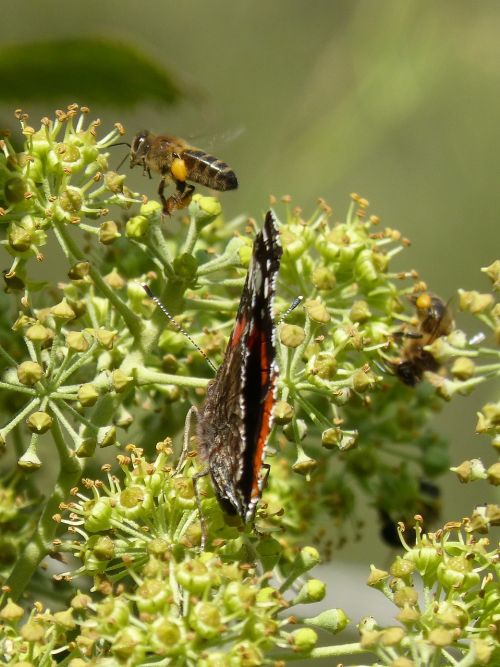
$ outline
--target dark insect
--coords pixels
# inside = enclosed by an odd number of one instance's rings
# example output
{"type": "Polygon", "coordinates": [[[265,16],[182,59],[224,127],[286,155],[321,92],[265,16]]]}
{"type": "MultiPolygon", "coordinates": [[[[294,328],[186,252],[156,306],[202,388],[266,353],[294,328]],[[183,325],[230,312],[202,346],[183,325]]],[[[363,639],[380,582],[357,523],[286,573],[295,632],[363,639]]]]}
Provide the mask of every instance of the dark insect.
{"type": "Polygon", "coordinates": [[[453,329],[454,325],[452,316],[449,308],[439,297],[424,292],[414,299],[417,314],[418,324],[416,330],[396,332],[395,337],[404,339],[399,360],[388,360],[387,365],[402,382],[409,386],[416,386],[422,379],[425,371],[438,372],[440,365],[430,352],[424,349],[438,338],[449,334],[453,329]]]}
{"type": "Polygon", "coordinates": [[[136,135],[131,146],[130,155],[130,168],[140,165],[151,178],[151,171],[161,174],[161,179],[158,191],[163,207],[163,213],[168,216],[176,210],[185,208],[190,203],[194,188],[190,181],[218,191],[232,190],[238,187],[237,177],[232,169],[224,162],[202,150],[192,147],[183,139],[173,136],[155,135],[145,129],[136,135]],[[175,193],[166,199],[164,195],[164,190],[168,181],[173,181],[176,188],[175,193]]]}

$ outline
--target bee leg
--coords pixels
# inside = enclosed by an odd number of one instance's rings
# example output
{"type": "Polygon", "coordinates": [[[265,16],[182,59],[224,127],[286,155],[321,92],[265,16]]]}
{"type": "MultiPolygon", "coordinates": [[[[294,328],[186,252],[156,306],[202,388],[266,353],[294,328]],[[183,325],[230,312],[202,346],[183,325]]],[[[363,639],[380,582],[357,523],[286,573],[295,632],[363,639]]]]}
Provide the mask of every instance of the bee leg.
{"type": "Polygon", "coordinates": [[[180,209],[184,208],[188,206],[191,200],[192,194],[195,188],[193,184],[188,184],[184,181],[176,180],[176,192],[174,196],[176,200],[176,208],[180,209]]]}
{"type": "Polygon", "coordinates": [[[164,195],[164,191],[166,186],[166,177],[162,177],[158,190],[158,195],[162,204],[162,214],[170,216],[175,209],[174,202],[175,204],[175,196],[170,196],[167,200],[164,195]]]}

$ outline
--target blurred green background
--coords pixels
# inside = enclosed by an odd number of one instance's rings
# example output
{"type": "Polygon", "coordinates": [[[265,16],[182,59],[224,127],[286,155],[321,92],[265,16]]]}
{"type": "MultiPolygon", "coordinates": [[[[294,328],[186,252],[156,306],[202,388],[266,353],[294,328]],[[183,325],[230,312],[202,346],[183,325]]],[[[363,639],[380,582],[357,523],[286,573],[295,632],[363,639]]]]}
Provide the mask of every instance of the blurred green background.
{"type": "MultiPolygon", "coordinates": [[[[494,261],[500,247],[500,129],[500,4],[495,0],[473,3],[466,0],[350,0],[273,0],[269,2],[217,0],[152,0],[140,3],[133,0],[86,0],[85,4],[49,0],[4,6],[0,47],[25,46],[18,63],[5,57],[0,67],[0,126],[16,127],[11,111],[20,106],[31,114],[31,123],[74,101],[91,106],[92,115],[101,117],[104,125],[119,120],[126,126],[128,140],[142,128],[185,136],[227,161],[237,172],[241,189],[221,196],[227,217],[243,212],[257,217],[265,210],[269,194],[290,194],[307,212],[321,195],[333,206],[336,219],[344,216],[352,190],[365,196],[386,226],[399,228],[413,242],[396,267],[417,268],[434,292],[448,300],[458,287],[483,290],[489,285],[478,269],[494,261]],[[64,43],[52,49],[50,75],[42,80],[34,67],[45,68],[28,45],[37,40],[83,40],[99,38],[123,45],[144,61],[139,67],[118,55],[116,62],[96,50],[75,47],[69,60],[64,43]],[[217,141],[234,134],[234,141],[217,141]],[[37,94],[29,98],[30,85],[37,94]]],[[[440,428],[452,439],[452,459],[456,464],[466,456],[487,455],[480,438],[474,435],[475,411],[492,393],[492,387],[467,401],[459,398],[440,416],[440,428]]],[[[353,584],[340,563],[334,572],[329,604],[347,607],[350,615],[357,618],[357,590],[366,576],[366,544],[352,546],[337,558],[364,561],[361,580],[353,584]]],[[[458,519],[486,497],[474,498],[475,488],[461,487],[450,474],[444,489],[444,517],[458,519]]],[[[385,556],[374,529],[368,537],[371,559],[383,567],[385,556]]],[[[131,184],[154,197],[158,182],[143,180],[138,169],[131,173],[131,184]]]]}

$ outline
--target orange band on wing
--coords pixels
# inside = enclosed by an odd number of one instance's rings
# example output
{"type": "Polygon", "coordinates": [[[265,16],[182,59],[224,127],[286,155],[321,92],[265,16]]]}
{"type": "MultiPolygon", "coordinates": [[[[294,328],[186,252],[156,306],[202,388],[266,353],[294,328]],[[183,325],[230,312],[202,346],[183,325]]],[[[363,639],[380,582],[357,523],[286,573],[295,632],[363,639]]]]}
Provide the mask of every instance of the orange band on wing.
{"type": "Polygon", "coordinates": [[[258,472],[261,468],[263,459],[264,451],[271,429],[271,421],[272,411],[275,403],[274,388],[276,380],[276,373],[270,378],[271,370],[268,358],[268,342],[263,334],[261,334],[261,386],[268,387],[267,392],[262,408],[262,421],[256,445],[253,461],[253,470],[257,472],[253,479],[251,497],[254,498],[259,497],[261,491],[259,486],[260,478],[258,472]]]}

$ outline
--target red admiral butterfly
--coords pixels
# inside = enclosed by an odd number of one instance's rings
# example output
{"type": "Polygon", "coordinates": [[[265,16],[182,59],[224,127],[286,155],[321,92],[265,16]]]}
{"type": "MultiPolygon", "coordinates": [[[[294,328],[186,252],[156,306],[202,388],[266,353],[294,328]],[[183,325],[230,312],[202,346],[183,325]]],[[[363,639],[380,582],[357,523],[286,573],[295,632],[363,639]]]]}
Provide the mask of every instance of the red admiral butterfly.
{"type": "MultiPolygon", "coordinates": [[[[266,445],[271,429],[278,368],[276,363],[275,330],[272,309],[277,274],[279,269],[282,249],[274,215],[269,211],[266,216],[263,228],[255,238],[251,260],[232,333],[222,362],[213,381],[208,385],[205,403],[200,410],[193,406],[187,414],[183,450],[176,472],[182,468],[189,447],[189,427],[192,414],[198,417],[199,452],[207,464],[206,470],[192,476],[202,529],[202,549],[205,543],[206,529],[197,488],[197,480],[201,477],[210,474],[218,502],[226,513],[240,516],[244,522],[252,521],[265,479],[261,476],[266,445]]],[[[196,343],[175,321],[147,286],[143,285],[147,293],[197,348],[196,343]]],[[[301,297],[296,299],[290,310],[300,302],[301,297]]]]}
{"type": "Polygon", "coordinates": [[[278,368],[276,363],[275,330],[272,309],[277,274],[279,269],[282,249],[274,215],[269,211],[266,216],[263,228],[256,236],[251,260],[233,330],[222,362],[213,381],[208,386],[206,400],[199,413],[198,422],[199,447],[201,455],[208,463],[208,470],[204,474],[210,474],[218,501],[226,513],[240,516],[246,523],[252,519],[262,492],[263,478],[261,474],[265,449],[271,428],[278,368]]]}

